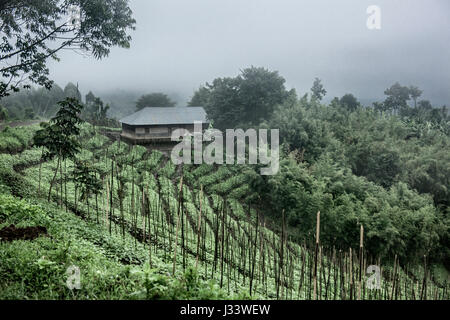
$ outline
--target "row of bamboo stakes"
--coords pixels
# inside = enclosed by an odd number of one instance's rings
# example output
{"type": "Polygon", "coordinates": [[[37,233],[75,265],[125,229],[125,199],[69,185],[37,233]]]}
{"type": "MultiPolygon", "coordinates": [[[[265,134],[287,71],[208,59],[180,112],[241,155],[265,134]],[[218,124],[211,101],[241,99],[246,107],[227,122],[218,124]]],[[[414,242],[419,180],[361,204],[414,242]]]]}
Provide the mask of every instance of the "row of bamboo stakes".
{"type": "MultiPolygon", "coordinates": [[[[364,227],[360,225],[359,262],[356,287],[354,282],[354,254],[350,247],[348,253],[340,251],[338,255],[336,250],[328,251],[328,277],[326,277],[327,264],[324,263],[323,254],[324,249],[320,244],[320,211],[317,212],[314,250],[312,255],[304,243],[299,252],[295,253],[288,241],[285,212],[282,212],[282,227],[278,245],[274,233],[272,242],[259,229],[260,223],[265,231],[265,225],[257,212],[254,227],[250,220],[250,206],[248,210],[249,223],[248,228],[240,227],[238,222],[234,221],[235,229],[231,229],[233,220],[227,213],[226,197],[224,198],[221,207],[216,208],[215,216],[211,222],[206,214],[202,214],[204,193],[202,185],[199,192],[198,219],[195,225],[191,220],[191,229],[185,229],[185,220],[188,214],[183,205],[183,175],[179,183],[176,215],[174,219],[171,213],[169,199],[165,200],[158,185],[158,198],[156,208],[157,221],[152,223],[167,223],[169,242],[167,247],[164,233],[162,237],[165,257],[169,246],[173,250],[172,274],[176,274],[177,256],[181,228],[181,247],[183,258],[183,271],[186,267],[186,256],[185,233],[191,231],[191,240],[195,239],[195,249],[190,252],[195,258],[195,268],[199,269],[199,261],[205,266],[205,274],[208,274],[208,262],[206,258],[206,246],[207,230],[206,225],[210,225],[210,249],[214,256],[210,272],[213,277],[220,262],[220,287],[224,286],[224,271],[226,267],[227,287],[230,292],[230,277],[235,281],[235,288],[239,287],[241,278],[245,287],[247,278],[250,296],[255,293],[255,279],[258,287],[258,292],[268,294],[268,275],[273,276],[277,299],[292,298],[295,263],[297,259],[301,266],[299,283],[297,288],[298,298],[302,298],[300,292],[308,287],[306,298],[315,300],[324,298],[323,289],[325,285],[325,300],[331,292],[330,277],[333,269],[334,287],[333,298],[354,299],[396,299],[400,296],[411,299],[427,299],[431,295],[427,292],[429,271],[424,257],[424,277],[419,289],[419,281],[406,277],[403,291],[400,292],[398,269],[400,268],[397,256],[395,256],[390,291],[386,280],[383,287],[368,293],[363,277],[363,272],[366,268],[367,260],[364,256],[364,227]],[[309,287],[305,278],[309,266],[309,287]],[[164,202],[169,212],[163,213],[162,206],[164,202]],[[314,256],[312,264],[310,258],[306,261],[307,254],[314,256]],[[341,294],[337,295],[337,283],[339,283],[341,294]],[[268,264],[272,255],[273,265],[268,264]],[[259,266],[255,266],[258,260],[259,266]]],[[[156,253],[159,229],[155,224],[152,238],[150,215],[153,213],[144,186],[135,194],[135,183],[133,174],[130,211],[133,218],[134,240],[149,244],[149,258],[151,263],[152,243],[156,253]],[[138,212],[135,198],[141,193],[142,205],[142,223],[144,227],[142,239],[137,239],[137,230],[138,212]]],[[[110,180],[103,179],[106,184],[106,197],[102,197],[103,221],[107,224],[111,235],[113,223],[116,231],[117,224],[122,225],[122,236],[125,237],[125,221],[123,204],[120,198],[120,220],[114,222],[113,191],[115,187],[113,176],[117,176],[118,184],[116,188],[120,187],[120,172],[111,159],[110,180]]],[[[442,288],[430,282],[432,292],[431,299],[448,298],[447,281],[442,288]]],[[[163,234],[165,228],[161,227],[163,234]]]]}
{"type": "MultiPolygon", "coordinates": [[[[322,287],[320,287],[319,298],[317,294],[318,288],[318,266],[321,262],[323,248],[320,245],[320,212],[317,213],[315,251],[314,249],[313,282],[313,300],[320,298],[322,291],[322,287]]],[[[183,200],[183,180],[181,177],[178,192],[178,200],[175,239],[173,243],[173,266],[172,273],[175,274],[176,268],[176,260],[179,238],[180,224],[184,215],[182,206],[183,200]]],[[[220,242],[221,247],[219,251],[221,254],[221,265],[220,286],[223,287],[223,280],[224,256],[223,252],[225,243],[224,239],[225,233],[225,215],[222,213],[221,238],[217,234],[220,220],[218,216],[216,220],[216,232],[214,244],[215,249],[213,270],[216,271],[217,246],[220,242]]],[[[360,229],[359,264],[357,290],[357,299],[361,299],[363,286],[362,275],[363,269],[363,245],[364,229],[361,224],[360,229]]],[[[201,187],[200,194],[200,209],[198,215],[198,219],[196,232],[197,243],[196,241],[195,267],[198,268],[201,246],[201,240],[202,234],[201,230],[202,212],[203,187],[201,187]]],[[[348,273],[353,276],[343,275],[349,280],[349,285],[350,299],[354,299],[354,290],[353,267],[354,265],[352,249],[350,247],[348,256],[344,256],[348,261],[348,273]]],[[[282,266],[277,265],[275,261],[274,268],[278,270],[276,277],[277,298],[283,298],[283,291],[279,292],[283,282],[281,279],[282,274],[286,269],[282,266]]],[[[253,251],[251,257],[249,253],[250,276],[249,283],[250,293],[252,293],[257,249],[253,251]]],[[[282,231],[280,239],[282,243],[280,251],[280,261],[285,261],[283,256],[286,243],[285,216],[283,211],[282,222],[282,231]]],[[[398,266],[398,261],[395,257],[394,266],[394,275],[391,293],[386,296],[391,299],[397,298],[396,277],[395,277],[398,266]]],[[[425,276],[421,292],[417,298],[426,299],[426,285],[427,281],[425,276]]],[[[259,220],[255,224],[255,240],[258,233],[259,220]]],[[[184,240],[182,245],[183,257],[185,256],[184,240]]],[[[444,287],[442,297],[447,293],[444,287]]],[[[183,269],[185,269],[185,261],[183,258],[183,269]]],[[[415,298],[414,290],[411,290],[412,294],[415,298]]]]}

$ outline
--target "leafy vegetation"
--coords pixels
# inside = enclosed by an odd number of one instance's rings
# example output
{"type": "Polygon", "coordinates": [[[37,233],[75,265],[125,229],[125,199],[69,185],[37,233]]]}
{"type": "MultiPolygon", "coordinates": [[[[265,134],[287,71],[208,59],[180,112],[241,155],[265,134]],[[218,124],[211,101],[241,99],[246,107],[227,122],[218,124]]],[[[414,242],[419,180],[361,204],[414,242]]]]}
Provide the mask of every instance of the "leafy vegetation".
{"type": "Polygon", "coordinates": [[[0,299],[175,299],[216,299],[230,297],[212,282],[201,281],[193,268],[174,278],[167,274],[168,269],[164,262],[154,257],[152,261],[152,268],[145,260],[145,251],[142,246],[134,247],[130,240],[126,242],[115,236],[109,236],[98,225],[85,221],[50,204],[39,201],[21,200],[5,194],[0,196],[0,227],[12,223],[22,226],[44,225],[49,231],[48,236],[39,238],[33,241],[15,241],[11,243],[0,242],[0,271],[3,276],[0,285],[0,299]],[[70,265],[76,265],[82,270],[81,289],[70,291],[65,284],[67,279],[66,270],[70,265]],[[134,263],[124,265],[123,261],[129,261],[134,263]],[[137,260],[143,264],[136,264],[137,260]]]}
{"type": "Polygon", "coordinates": [[[2,49],[0,72],[2,79],[0,83],[0,97],[6,96],[11,92],[17,92],[20,88],[20,84],[25,77],[32,82],[50,89],[53,83],[49,78],[48,59],[58,60],[57,53],[64,49],[80,49],[93,54],[94,58],[101,59],[108,55],[112,46],[129,47],[131,38],[127,33],[129,29],[133,29],[135,24],[128,2],[123,0],[105,0],[93,2],[66,0],[57,1],[49,0],[28,2],[25,6],[21,1],[7,0],[0,3],[0,17],[3,22],[1,26],[2,38],[0,45],[2,49]],[[71,11],[72,8],[78,11],[78,16],[71,11]]]}
{"type": "Polygon", "coordinates": [[[7,126],[0,132],[0,152],[5,153],[15,153],[20,152],[27,148],[31,146],[33,141],[33,136],[38,128],[37,124],[29,127],[21,128],[11,128],[7,126]]]}
{"type": "Polygon", "coordinates": [[[35,239],[0,243],[0,272],[9,275],[0,284],[0,298],[91,299],[211,299],[238,298],[307,299],[448,299],[449,222],[448,218],[449,122],[445,109],[428,109],[428,103],[419,100],[421,89],[396,85],[386,91],[386,101],[364,108],[351,93],[335,99],[328,105],[319,103],[326,91],[318,78],[314,82],[311,99],[306,95],[298,99],[296,93],[285,89],[283,77],[262,68],[249,68],[236,78],[219,79],[199,90],[190,105],[204,102],[214,126],[279,128],[282,145],[279,173],[272,176],[259,176],[259,165],[175,165],[159,151],[150,152],[143,146],[132,146],[103,135],[110,125],[103,102],[90,93],[83,106],[77,87],[70,86],[51,121],[37,126],[4,130],[4,153],[0,153],[0,228],[11,225],[45,227],[49,234],[35,239]],[[369,291],[363,278],[367,265],[382,265],[381,289],[369,291]],[[71,290],[65,285],[66,271],[73,264],[82,271],[81,290],[71,290]],[[406,104],[411,98],[415,103],[415,109],[406,104]]]}
{"type": "MultiPolygon", "coordinates": [[[[61,180],[56,180],[50,203],[39,191],[39,183],[43,189],[50,186],[58,160],[46,160],[40,170],[35,161],[40,159],[41,150],[36,148],[14,156],[5,154],[4,169],[13,172],[17,163],[28,163],[20,175],[28,185],[29,195],[23,201],[9,195],[10,182],[3,180],[4,190],[0,202],[3,214],[0,218],[0,227],[13,224],[20,226],[45,226],[50,235],[30,241],[25,240],[2,243],[0,269],[10,275],[1,285],[2,298],[99,299],[176,299],[271,298],[312,299],[314,282],[310,272],[315,255],[311,248],[311,239],[298,237],[292,214],[297,209],[291,199],[283,199],[280,203],[294,206],[292,211],[285,210],[288,220],[281,231],[279,223],[255,204],[246,198],[253,190],[251,167],[191,165],[178,170],[157,151],[149,153],[141,147],[133,147],[117,142],[111,144],[84,123],[79,133],[95,143],[84,144],[76,160],[95,164],[87,171],[69,158],[61,180]],[[80,267],[82,278],[80,290],[70,290],[64,285],[67,278],[66,270],[71,264],[80,267]],[[103,186],[98,194],[81,191],[94,177],[92,171],[103,186]],[[64,177],[75,169],[76,176],[93,178],[73,181],[64,177]],[[187,179],[179,193],[181,175],[187,179]],[[246,190],[241,196],[232,196],[238,190],[246,190]]],[[[356,248],[358,230],[355,226],[365,207],[378,208],[377,197],[364,198],[365,194],[375,194],[384,188],[347,172],[348,177],[338,175],[325,186],[323,174],[329,176],[332,164],[326,163],[307,170],[291,153],[282,163],[281,172],[270,181],[274,195],[280,194],[275,183],[280,180],[286,190],[292,191],[286,176],[289,167],[291,177],[299,177],[309,193],[296,192],[291,194],[310,201],[301,220],[302,224],[312,220],[310,212],[318,209],[324,191],[328,188],[337,194],[343,190],[338,180],[360,181],[369,190],[359,190],[360,186],[355,186],[354,195],[358,192],[364,201],[341,193],[338,200],[327,203],[322,220],[320,260],[317,277],[318,293],[321,299],[340,298],[349,299],[357,294],[356,288],[340,278],[349,278],[349,271],[338,266],[349,262],[348,247],[356,248]],[[333,246],[328,246],[333,231],[331,225],[347,236],[345,240],[335,241],[333,246]]],[[[381,291],[371,291],[362,286],[364,299],[401,298],[419,298],[421,288],[425,288],[422,280],[426,277],[428,299],[445,297],[446,279],[438,265],[428,262],[427,278],[421,264],[388,259],[394,251],[400,257],[413,247],[391,246],[378,251],[374,237],[384,235],[396,245],[398,240],[416,232],[412,228],[429,215],[423,206],[433,208],[433,204],[404,189],[384,196],[393,204],[402,193],[406,209],[394,217],[388,210],[382,220],[362,221],[367,231],[364,254],[368,260],[380,258],[384,261],[381,291]],[[422,216],[412,211],[413,222],[405,221],[401,235],[391,229],[389,221],[401,220],[410,210],[412,200],[422,216]],[[393,286],[393,278],[400,283],[400,287],[393,286]]],[[[354,272],[358,273],[357,257],[352,255],[354,272]]],[[[425,233],[417,238],[418,251],[423,237],[429,236],[425,233]]]]}

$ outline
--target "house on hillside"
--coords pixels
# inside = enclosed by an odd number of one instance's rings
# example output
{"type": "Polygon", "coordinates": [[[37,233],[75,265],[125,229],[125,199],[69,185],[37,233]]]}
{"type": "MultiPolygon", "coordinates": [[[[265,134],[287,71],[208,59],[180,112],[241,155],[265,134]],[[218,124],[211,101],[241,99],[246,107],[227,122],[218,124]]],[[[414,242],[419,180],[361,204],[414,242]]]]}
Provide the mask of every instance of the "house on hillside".
{"type": "Polygon", "coordinates": [[[155,149],[159,149],[158,145],[170,146],[176,143],[171,141],[172,132],[177,129],[183,128],[193,132],[194,130],[194,122],[201,122],[203,130],[208,128],[209,124],[206,117],[206,113],[203,107],[147,107],[139,111],[120,120],[122,128],[121,139],[133,144],[148,145],[153,145],[155,149]]]}

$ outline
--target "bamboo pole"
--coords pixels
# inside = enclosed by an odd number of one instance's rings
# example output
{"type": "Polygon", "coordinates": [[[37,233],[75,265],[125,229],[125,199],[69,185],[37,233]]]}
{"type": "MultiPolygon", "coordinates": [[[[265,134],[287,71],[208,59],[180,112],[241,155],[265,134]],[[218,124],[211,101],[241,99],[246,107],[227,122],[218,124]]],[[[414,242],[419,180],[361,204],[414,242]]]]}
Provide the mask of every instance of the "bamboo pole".
{"type": "Polygon", "coordinates": [[[363,258],[363,243],[364,229],[362,224],[361,223],[360,230],[360,239],[359,258],[359,265],[360,263],[359,270],[358,291],[358,300],[361,300],[361,294],[362,280],[362,276],[363,258]]]}
{"type": "Polygon", "coordinates": [[[181,199],[181,195],[183,184],[183,175],[180,180],[179,197],[178,209],[177,216],[176,232],[174,246],[173,266],[172,271],[172,275],[175,275],[176,266],[176,262],[177,248],[178,235],[180,220],[180,213],[181,199]]]}
{"type": "Polygon", "coordinates": [[[320,235],[320,211],[317,212],[316,223],[316,241],[315,248],[314,265],[313,286],[313,300],[316,300],[317,282],[317,263],[320,235]]]}
{"type": "MultiPolygon", "coordinates": [[[[142,190],[141,194],[142,194],[141,213],[141,226],[143,227],[142,231],[143,229],[142,241],[145,249],[146,230],[146,221],[147,223],[145,208],[145,199],[144,180],[142,183],[142,190]]],[[[151,246],[150,242],[149,241],[149,246],[151,246]]]]}
{"type": "MultiPolygon", "coordinates": [[[[63,177],[62,161],[59,162],[60,166],[60,204],[61,210],[63,207],[63,186],[64,182],[63,177]]],[[[85,193],[87,193],[86,198],[88,202],[89,200],[89,196],[88,192],[85,193]]],[[[88,204],[88,217],[89,215],[89,202],[88,204]]]]}
{"type": "Polygon", "coordinates": [[[324,270],[323,266],[322,251],[323,247],[319,245],[319,257],[318,266],[319,270],[318,271],[319,277],[319,281],[318,290],[319,288],[318,300],[321,300],[322,292],[323,274],[323,270],[324,270]]]}
{"type": "Polygon", "coordinates": [[[424,255],[424,275],[422,287],[420,297],[421,300],[425,300],[428,298],[426,297],[427,291],[427,268],[426,255],[424,255]]]}
{"type": "Polygon", "coordinates": [[[111,162],[111,177],[110,194],[109,201],[110,199],[109,212],[109,233],[111,236],[112,230],[112,223],[113,205],[113,195],[114,177],[113,179],[114,173],[114,159],[112,159],[111,162]]]}
{"type": "Polygon", "coordinates": [[[396,282],[397,265],[397,255],[395,255],[394,260],[394,265],[393,278],[392,289],[391,293],[390,300],[393,300],[394,298],[394,294],[396,282]]]}
{"type": "Polygon", "coordinates": [[[352,249],[350,246],[349,253],[349,279],[350,285],[349,290],[350,296],[350,300],[353,300],[353,256],[352,249]]]}
{"type": "Polygon", "coordinates": [[[220,254],[221,252],[220,260],[221,258],[220,266],[221,270],[220,283],[220,288],[224,287],[223,286],[223,282],[224,254],[225,231],[225,217],[226,211],[225,213],[226,207],[226,200],[224,197],[223,201],[222,212],[222,218],[221,229],[222,227],[221,234],[221,247],[220,254]]]}
{"type": "Polygon", "coordinates": [[[203,190],[203,186],[202,184],[200,188],[199,205],[199,213],[197,231],[198,234],[197,239],[197,245],[196,260],[195,267],[197,270],[198,264],[199,252],[200,244],[201,226],[202,210],[202,206],[203,190]]]}
{"type": "MultiPolygon", "coordinates": [[[[183,194],[183,188],[182,186],[181,192],[180,203],[181,209],[180,214],[181,212],[181,242],[182,254],[182,258],[183,272],[185,269],[186,263],[185,250],[185,225],[184,220],[185,222],[185,212],[183,194]]],[[[187,230],[186,230],[187,233],[189,231],[187,230]]]]}
{"type": "Polygon", "coordinates": [[[259,214],[257,211],[256,216],[256,222],[255,231],[254,244],[253,242],[254,247],[251,270],[250,287],[250,297],[252,294],[253,285],[255,266],[256,262],[257,244],[258,231],[259,221],[259,214]]]}
{"type": "MultiPolygon", "coordinates": [[[[280,253],[280,257],[278,265],[278,277],[277,298],[278,300],[279,292],[279,286],[284,284],[282,281],[282,277],[284,261],[284,248],[285,228],[285,212],[283,208],[282,215],[282,230],[280,240],[281,240],[280,253]]],[[[283,299],[283,286],[281,289],[281,299],[283,299]]]]}

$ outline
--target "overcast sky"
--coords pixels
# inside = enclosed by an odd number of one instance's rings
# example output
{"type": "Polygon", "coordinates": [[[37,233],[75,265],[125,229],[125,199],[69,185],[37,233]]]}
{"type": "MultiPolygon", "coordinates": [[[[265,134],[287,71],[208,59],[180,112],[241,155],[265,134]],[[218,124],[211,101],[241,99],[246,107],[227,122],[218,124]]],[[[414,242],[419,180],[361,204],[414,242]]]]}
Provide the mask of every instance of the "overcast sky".
{"type": "Polygon", "coordinates": [[[218,77],[238,75],[239,70],[252,65],[277,70],[286,80],[287,88],[295,88],[301,96],[311,88],[314,77],[320,77],[327,91],[327,100],[351,92],[362,100],[382,98],[384,89],[397,81],[404,85],[416,85],[424,90],[423,98],[429,99],[435,104],[450,104],[450,1],[446,0],[308,0],[131,0],[130,4],[137,22],[130,49],[113,48],[109,57],[100,61],[68,51],[61,54],[62,62],[51,62],[51,75],[59,85],[63,86],[69,81],[78,82],[83,94],[90,90],[99,93],[121,89],[148,92],[161,91],[178,94],[185,102],[200,85],[218,77]],[[369,30],[366,26],[368,15],[365,11],[369,5],[378,5],[381,10],[381,30],[369,30]]]}

